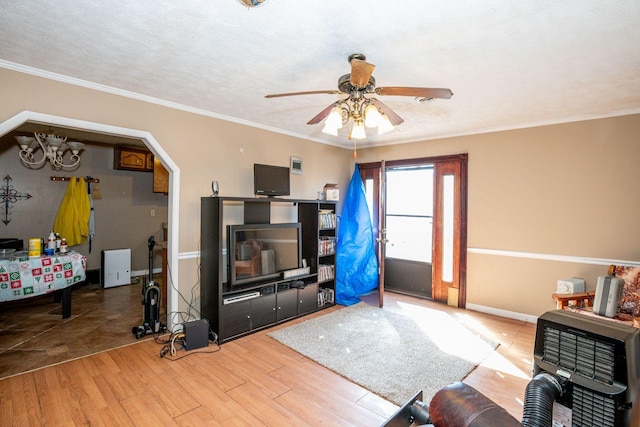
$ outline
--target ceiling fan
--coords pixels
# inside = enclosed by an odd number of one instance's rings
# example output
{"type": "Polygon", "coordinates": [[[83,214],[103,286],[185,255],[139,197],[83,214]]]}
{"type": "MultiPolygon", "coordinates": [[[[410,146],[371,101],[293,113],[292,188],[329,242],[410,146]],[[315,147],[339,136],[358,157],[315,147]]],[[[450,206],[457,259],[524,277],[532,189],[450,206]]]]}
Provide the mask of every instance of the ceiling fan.
{"type": "Polygon", "coordinates": [[[435,99],[449,99],[453,94],[451,90],[446,88],[394,87],[375,87],[375,79],[372,74],[375,66],[367,62],[364,54],[353,54],[348,57],[351,67],[351,73],[341,76],[338,80],[338,90],[323,90],[296,92],[266,95],[265,98],[317,94],[332,94],[347,95],[347,97],[331,104],[306,123],[310,125],[317,124],[326,118],[325,125],[322,132],[337,136],[338,130],[351,119],[353,119],[353,125],[348,139],[362,139],[366,137],[365,127],[378,128],[378,134],[386,133],[404,121],[401,117],[380,101],[369,95],[390,96],[413,96],[420,102],[435,99]]]}

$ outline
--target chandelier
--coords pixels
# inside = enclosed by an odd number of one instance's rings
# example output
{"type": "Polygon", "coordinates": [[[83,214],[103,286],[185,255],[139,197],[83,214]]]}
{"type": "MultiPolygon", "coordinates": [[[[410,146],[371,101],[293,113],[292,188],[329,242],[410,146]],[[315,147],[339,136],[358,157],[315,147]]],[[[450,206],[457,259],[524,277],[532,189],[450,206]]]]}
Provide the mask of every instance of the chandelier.
{"type": "Polygon", "coordinates": [[[34,137],[28,136],[14,136],[20,147],[19,156],[24,165],[32,169],[38,169],[44,166],[47,159],[53,169],[58,170],[65,168],[74,168],[80,164],[80,157],[79,152],[85,144],[75,141],[67,141],[67,137],[62,135],[57,135],[54,133],[34,132],[34,137]],[[67,151],[71,151],[70,163],[64,163],[64,156],[67,151]],[[40,148],[43,153],[42,158],[36,161],[34,154],[40,148]]]}
{"type": "Polygon", "coordinates": [[[372,98],[366,98],[361,91],[353,91],[348,98],[338,101],[330,106],[331,110],[325,121],[322,132],[330,135],[337,136],[339,130],[351,120],[353,121],[349,135],[349,139],[366,139],[366,132],[365,128],[377,129],[378,136],[394,129],[394,126],[386,115],[377,108],[374,104],[376,100],[372,98]]]}

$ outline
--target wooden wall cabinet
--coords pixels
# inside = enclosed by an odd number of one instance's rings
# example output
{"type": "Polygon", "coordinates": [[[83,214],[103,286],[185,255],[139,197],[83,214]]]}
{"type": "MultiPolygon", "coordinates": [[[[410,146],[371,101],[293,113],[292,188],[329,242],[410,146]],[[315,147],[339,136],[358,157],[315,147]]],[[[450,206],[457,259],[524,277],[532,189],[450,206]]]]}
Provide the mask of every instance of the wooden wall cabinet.
{"type": "Polygon", "coordinates": [[[153,163],[154,157],[152,153],[146,150],[124,147],[114,147],[114,169],[123,170],[129,170],[149,172],[153,172],[153,163]]]}
{"type": "Polygon", "coordinates": [[[154,157],[153,164],[153,191],[156,193],[168,193],[169,189],[169,174],[162,164],[158,159],[154,157]]]}

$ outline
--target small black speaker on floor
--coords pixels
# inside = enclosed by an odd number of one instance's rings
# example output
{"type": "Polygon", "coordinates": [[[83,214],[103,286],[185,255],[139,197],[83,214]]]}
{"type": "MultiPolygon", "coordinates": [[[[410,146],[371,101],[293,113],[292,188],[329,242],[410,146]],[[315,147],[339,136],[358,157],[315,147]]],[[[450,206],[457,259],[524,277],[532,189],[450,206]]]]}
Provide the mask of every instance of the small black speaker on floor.
{"type": "Polygon", "coordinates": [[[192,321],[183,323],[183,329],[185,336],[185,349],[188,351],[208,346],[209,326],[209,322],[205,319],[192,321]]]}

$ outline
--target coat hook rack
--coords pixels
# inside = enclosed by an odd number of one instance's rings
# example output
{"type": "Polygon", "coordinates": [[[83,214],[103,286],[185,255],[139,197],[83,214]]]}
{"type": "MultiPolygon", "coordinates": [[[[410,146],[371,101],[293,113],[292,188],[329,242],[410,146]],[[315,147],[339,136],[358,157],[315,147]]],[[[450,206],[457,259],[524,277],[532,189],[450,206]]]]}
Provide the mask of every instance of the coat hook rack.
{"type": "MultiPolygon", "coordinates": [[[[52,181],[70,181],[72,177],[58,176],[51,176],[50,179],[52,181]]],[[[84,177],[84,178],[87,182],[92,183],[99,183],[101,179],[88,176],[84,177]]]]}

